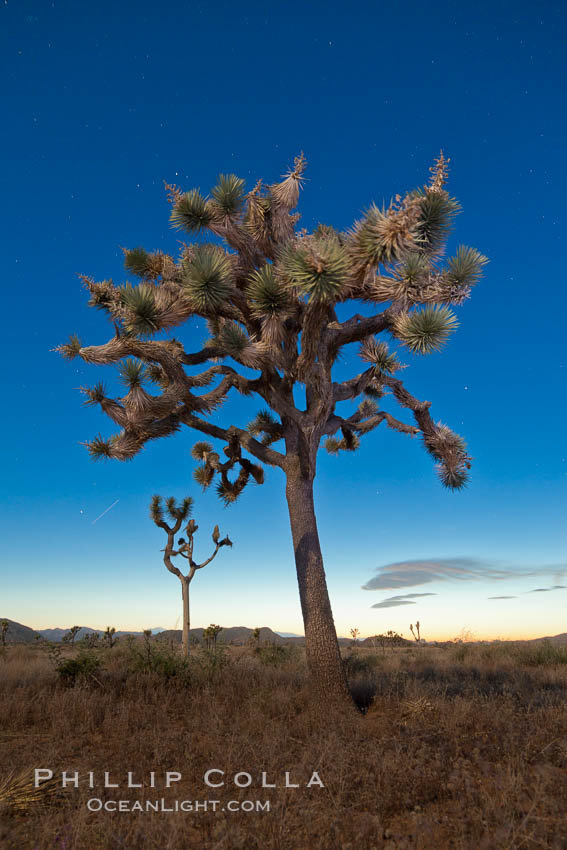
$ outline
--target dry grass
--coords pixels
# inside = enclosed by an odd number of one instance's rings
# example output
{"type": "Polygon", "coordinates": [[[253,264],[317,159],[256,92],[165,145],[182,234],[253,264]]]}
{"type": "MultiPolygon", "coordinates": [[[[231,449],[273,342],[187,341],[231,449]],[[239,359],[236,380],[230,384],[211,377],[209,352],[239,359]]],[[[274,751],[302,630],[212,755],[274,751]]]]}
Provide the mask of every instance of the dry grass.
{"type": "Polygon", "coordinates": [[[77,677],[74,686],[65,685],[42,647],[10,647],[0,659],[0,781],[15,777],[25,784],[31,767],[102,774],[105,769],[124,782],[128,769],[144,775],[157,771],[157,789],[64,789],[35,801],[29,793],[22,808],[0,792],[0,845],[3,850],[187,850],[371,850],[454,848],[460,850],[567,848],[567,663],[551,650],[535,656],[519,646],[434,649],[419,647],[382,654],[361,649],[346,653],[354,692],[367,715],[336,723],[314,711],[301,652],[268,666],[248,648],[228,648],[223,666],[214,655],[196,657],[188,671],[173,654],[151,655],[144,668],[143,646],[122,646],[99,652],[102,664],[94,679],[77,677]],[[125,813],[88,812],[85,802],[93,796],[108,799],[270,800],[271,812],[125,813]],[[207,789],[202,782],[204,772],[213,766],[231,775],[244,770],[256,777],[252,788],[207,789]],[[319,772],[326,788],[282,788],[286,769],[294,781],[305,783],[314,769],[319,772]],[[180,770],[185,778],[175,789],[163,791],[161,771],[180,770]],[[280,787],[263,790],[256,781],[263,770],[280,787]]]}

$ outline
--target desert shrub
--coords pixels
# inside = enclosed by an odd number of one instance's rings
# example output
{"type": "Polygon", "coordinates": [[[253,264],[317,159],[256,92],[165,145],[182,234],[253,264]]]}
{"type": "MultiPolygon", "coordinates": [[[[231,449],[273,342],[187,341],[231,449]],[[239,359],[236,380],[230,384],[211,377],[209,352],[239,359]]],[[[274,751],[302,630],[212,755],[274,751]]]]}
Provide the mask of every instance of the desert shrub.
{"type": "Polygon", "coordinates": [[[95,675],[101,666],[101,661],[99,657],[91,652],[82,651],[76,656],[65,660],[59,659],[56,664],[56,669],[60,682],[67,687],[72,687],[81,682],[98,682],[95,675]]]}
{"type": "Polygon", "coordinates": [[[156,644],[149,633],[144,633],[144,642],[140,645],[131,640],[126,646],[126,658],[129,664],[135,671],[156,674],[166,680],[175,679],[188,684],[190,679],[190,667],[189,660],[182,656],[176,648],[165,644],[156,644]]]}
{"type": "Polygon", "coordinates": [[[259,659],[262,664],[269,666],[281,666],[295,659],[296,654],[293,647],[275,643],[254,647],[254,653],[259,659]]]}
{"type": "Polygon", "coordinates": [[[225,644],[219,644],[216,646],[207,647],[203,644],[191,657],[191,661],[192,667],[196,674],[204,677],[206,681],[211,682],[217,679],[222,670],[229,665],[230,661],[227,655],[227,648],[225,644]]]}
{"type": "Polygon", "coordinates": [[[345,668],[348,677],[365,676],[369,676],[376,668],[380,663],[380,658],[376,655],[372,654],[366,655],[362,655],[355,651],[352,651],[343,657],[343,661],[345,668]]]}

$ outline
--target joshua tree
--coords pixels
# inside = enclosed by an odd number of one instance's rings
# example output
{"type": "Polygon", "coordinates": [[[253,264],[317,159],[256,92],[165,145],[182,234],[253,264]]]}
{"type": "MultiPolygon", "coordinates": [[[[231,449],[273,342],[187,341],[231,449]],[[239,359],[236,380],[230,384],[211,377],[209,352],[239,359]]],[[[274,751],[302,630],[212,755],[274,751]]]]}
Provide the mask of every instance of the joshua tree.
{"type": "Polygon", "coordinates": [[[420,642],[420,625],[419,621],[416,621],[415,628],[415,632],[413,624],[410,624],[410,630],[416,642],[420,642]]]}
{"type": "Polygon", "coordinates": [[[356,645],[360,632],[358,628],[351,628],[350,633],[353,640],[353,645],[356,645]]]}
{"type": "Polygon", "coordinates": [[[105,631],[103,637],[107,644],[110,649],[112,649],[116,643],[118,639],[115,635],[116,630],[115,627],[109,627],[105,631]]]}
{"type": "Polygon", "coordinates": [[[197,188],[185,193],[167,183],[173,227],[196,235],[209,230],[215,241],[183,245],[179,258],[138,248],[125,251],[125,266],[140,282],[119,285],[82,278],[90,296],[89,305],[103,310],[114,325],[115,335],[103,345],[85,346],[76,335],[58,349],[65,356],[93,364],[116,364],[126,391],[122,398],[110,398],[102,382],[84,390],[87,404],[99,405],[121,431],[108,439],[100,435],[85,444],[93,458],[131,459],[150,440],[171,435],[184,425],[225,444],[224,461],[208,442],[197,443],[192,453],[201,463],[194,477],[205,488],[218,476],[217,493],[226,504],[234,502],[250,479],[263,483],[263,464],[284,471],[309,665],[321,700],[350,701],[328,594],[316,522],[313,491],[318,451],[322,443],[331,454],[356,451],[361,437],[383,424],[405,435],[421,435],[424,447],[435,460],[442,485],[457,490],[464,487],[471,461],[463,439],[430,415],[430,402],[417,399],[396,374],[403,366],[381,334],[415,355],[438,351],[458,325],[450,306],[463,304],[480,278],[486,258],[474,249],[462,246],[445,262],[445,243],[460,204],[445,190],[449,162],[440,154],[427,185],[394,198],[388,206],[371,205],[346,233],[321,223],[312,233],[297,228],[296,208],[306,163],[302,154],[281,181],[267,186],[260,181],[247,194],[242,178],[222,174],[207,198],[197,188]],[[208,418],[233,390],[245,396],[258,396],[264,406],[248,425],[223,427],[208,418]],[[333,378],[333,369],[346,347],[358,344],[364,369],[346,380],[333,378]],[[185,325],[184,341],[196,334],[193,317],[205,318],[210,336],[193,351],[183,341],[163,338],[165,331],[185,325]],[[414,418],[411,425],[378,405],[387,392],[414,418]],[[162,391],[152,394],[144,388],[149,381],[162,391]],[[354,302],[354,315],[348,313],[348,302],[354,302]]]}
{"type": "Polygon", "coordinates": [[[10,627],[10,623],[6,619],[0,620],[0,639],[3,649],[6,644],[6,635],[10,627]]]}
{"type": "Polygon", "coordinates": [[[63,636],[63,642],[67,642],[71,643],[72,648],[74,646],[74,642],[79,631],[81,627],[76,625],[71,627],[69,631],[63,636]]]}
{"type": "Polygon", "coordinates": [[[163,529],[167,534],[167,544],[164,550],[163,560],[167,569],[179,578],[182,586],[183,614],[183,634],[182,643],[183,653],[187,658],[190,653],[190,642],[189,638],[190,624],[189,586],[197,570],[201,569],[211,562],[216,556],[221,547],[234,545],[228,536],[221,539],[218,525],[213,529],[212,537],[215,547],[213,554],[199,565],[193,559],[194,537],[198,527],[192,517],[187,523],[185,530],[188,539],[178,538],[178,550],[174,550],[175,542],[175,537],[179,531],[183,522],[191,516],[194,500],[190,497],[185,498],[181,504],[177,505],[173,497],[166,499],[165,506],[168,515],[174,524],[169,526],[164,519],[162,502],[160,495],[153,495],[150,505],[150,516],[156,525],[163,529]],[[188,561],[189,571],[185,574],[171,562],[171,557],[180,556],[188,561]]]}
{"type": "Polygon", "coordinates": [[[205,642],[207,647],[210,648],[211,642],[216,649],[218,635],[224,629],[220,625],[214,624],[210,624],[203,632],[203,638],[205,642]]]}

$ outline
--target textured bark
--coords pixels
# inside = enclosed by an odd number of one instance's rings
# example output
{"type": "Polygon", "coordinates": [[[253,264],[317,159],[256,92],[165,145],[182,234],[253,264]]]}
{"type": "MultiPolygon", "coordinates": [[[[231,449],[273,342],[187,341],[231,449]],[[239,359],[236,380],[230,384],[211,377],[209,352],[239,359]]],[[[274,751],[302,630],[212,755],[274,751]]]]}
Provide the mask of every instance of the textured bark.
{"type": "Polygon", "coordinates": [[[331,703],[338,703],[353,708],[353,702],[341,658],[327,587],[315,516],[313,494],[313,480],[298,473],[288,473],[286,491],[295,556],[300,598],[305,630],[307,660],[321,705],[327,706],[331,703]]]}
{"type": "Polygon", "coordinates": [[[190,642],[189,638],[190,622],[189,595],[189,582],[187,577],[183,576],[181,578],[182,588],[183,610],[183,628],[182,649],[184,657],[189,657],[190,651],[190,642]]]}

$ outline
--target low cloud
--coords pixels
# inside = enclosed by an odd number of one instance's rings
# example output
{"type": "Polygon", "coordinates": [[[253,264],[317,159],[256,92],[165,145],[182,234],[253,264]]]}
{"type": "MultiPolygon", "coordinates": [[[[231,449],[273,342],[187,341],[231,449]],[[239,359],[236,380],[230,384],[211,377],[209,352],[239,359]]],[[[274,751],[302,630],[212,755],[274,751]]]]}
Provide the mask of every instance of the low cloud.
{"type": "Polygon", "coordinates": [[[495,600],[512,599],[519,598],[516,596],[494,596],[490,597],[486,598],[490,600],[495,600]]]}
{"type": "Polygon", "coordinates": [[[537,588],[526,592],[528,593],[543,592],[547,592],[562,589],[566,589],[566,586],[560,585],[555,585],[551,587],[537,588]]]}
{"type": "Polygon", "coordinates": [[[391,600],[387,599],[379,603],[372,605],[371,608],[378,609],[385,608],[389,608],[407,605],[415,605],[416,603],[411,600],[405,600],[401,599],[397,600],[391,600]]]}
{"type": "MultiPolygon", "coordinates": [[[[503,565],[495,560],[470,558],[471,557],[456,557],[454,558],[439,558],[427,560],[415,560],[391,563],[377,568],[376,574],[361,588],[365,590],[395,590],[440,581],[508,580],[513,579],[551,575],[560,580],[567,571],[567,564],[545,565],[535,568],[529,568],[512,565],[503,565]]],[[[555,585],[553,589],[563,589],[563,585],[555,585]]],[[[551,589],[553,588],[541,588],[536,591],[551,589]]]]}
{"type": "Polygon", "coordinates": [[[437,595],[436,593],[430,592],[423,593],[415,593],[393,596],[371,606],[371,608],[387,608],[400,606],[404,605],[417,604],[412,600],[416,598],[437,595]]]}

